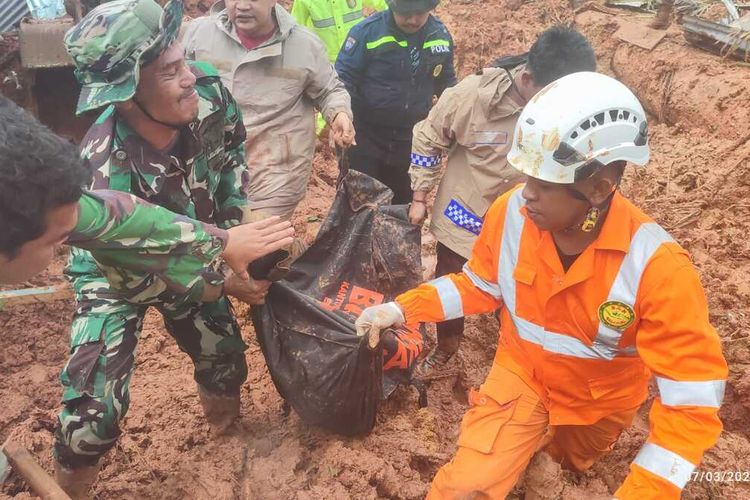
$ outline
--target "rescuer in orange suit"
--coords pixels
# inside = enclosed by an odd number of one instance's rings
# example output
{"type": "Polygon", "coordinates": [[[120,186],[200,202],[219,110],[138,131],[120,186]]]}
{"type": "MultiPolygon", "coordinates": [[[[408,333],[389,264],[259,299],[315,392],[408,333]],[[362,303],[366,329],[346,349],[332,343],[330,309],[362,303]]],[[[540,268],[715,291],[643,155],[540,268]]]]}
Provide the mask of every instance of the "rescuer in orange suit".
{"type": "Polygon", "coordinates": [[[499,346],[490,373],[480,389],[469,394],[471,407],[463,418],[456,456],[435,476],[427,499],[505,498],[536,453],[573,470],[583,471],[610,450],[648,396],[648,380],[653,376],[659,389],[650,411],[650,435],[630,467],[630,473],[613,496],[621,500],[677,499],[707,449],[715,444],[722,428],[718,415],[728,370],[717,334],[709,322],[707,303],[698,275],[687,254],[667,232],[620,194],[617,189],[626,163],[644,166],[649,158],[646,115],[635,95],[620,82],[601,74],[582,72],[566,76],[544,88],[528,103],[518,119],[508,163],[528,176],[525,184],[499,197],[490,209],[470,259],[461,273],[441,277],[398,296],[395,301],[366,309],[356,322],[358,334],[376,338],[382,329],[405,322],[434,322],[501,309],[499,346]]]}

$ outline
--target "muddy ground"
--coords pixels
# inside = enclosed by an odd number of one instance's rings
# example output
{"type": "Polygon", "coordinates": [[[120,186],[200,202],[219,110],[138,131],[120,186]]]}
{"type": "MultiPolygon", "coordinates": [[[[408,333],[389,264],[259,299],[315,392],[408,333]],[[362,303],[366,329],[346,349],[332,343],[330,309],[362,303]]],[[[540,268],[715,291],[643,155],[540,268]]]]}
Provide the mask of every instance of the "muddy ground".
{"type": "MultiPolygon", "coordinates": [[[[646,24],[647,16],[619,10],[608,10],[593,2],[574,12],[564,0],[536,1],[506,0],[447,0],[437,10],[456,38],[458,71],[465,76],[498,55],[525,51],[539,31],[555,22],[575,23],[594,43],[602,71],[619,77],[637,92],[651,114],[653,159],[646,170],[629,173],[622,190],[656,219],[690,251],[704,281],[711,306],[711,318],[722,338],[731,373],[722,415],[726,428],[717,446],[707,453],[701,469],[750,471],[750,336],[746,326],[750,315],[750,201],[746,198],[750,184],[750,92],[750,68],[689,47],[676,26],[652,53],[618,41],[613,35],[622,20],[646,24]]],[[[497,325],[491,318],[471,318],[461,356],[462,376],[432,383],[427,408],[419,410],[413,390],[400,388],[383,407],[373,433],[362,439],[344,439],[304,425],[294,414],[284,418],[281,401],[272,384],[244,307],[239,307],[250,373],[242,392],[242,420],[232,435],[211,440],[196,397],[189,361],[166,334],[156,313],[148,316],[139,348],[137,370],[133,379],[131,409],[123,425],[124,435],[105,461],[96,490],[98,498],[228,498],[269,499],[422,498],[433,474],[454,452],[459,423],[466,406],[465,388],[478,385],[488,370],[496,345],[497,325]]],[[[59,303],[0,311],[0,440],[16,435],[49,471],[53,425],[60,395],[56,376],[64,361],[72,303],[59,303]]],[[[585,474],[566,473],[563,499],[593,498],[613,492],[628,472],[628,466],[648,432],[646,404],[632,429],[624,433],[613,452],[585,474]]],[[[332,197],[336,171],[331,154],[323,148],[315,159],[315,175],[296,219],[298,229],[312,238],[319,223],[308,221],[311,216],[323,217],[332,197]]],[[[682,497],[690,499],[750,499],[750,483],[691,482],[682,497]]],[[[3,495],[28,497],[28,488],[13,476],[1,489],[3,495]]],[[[426,277],[434,264],[434,243],[425,232],[424,257],[426,277]]],[[[29,284],[56,282],[60,264],[29,284]]]]}

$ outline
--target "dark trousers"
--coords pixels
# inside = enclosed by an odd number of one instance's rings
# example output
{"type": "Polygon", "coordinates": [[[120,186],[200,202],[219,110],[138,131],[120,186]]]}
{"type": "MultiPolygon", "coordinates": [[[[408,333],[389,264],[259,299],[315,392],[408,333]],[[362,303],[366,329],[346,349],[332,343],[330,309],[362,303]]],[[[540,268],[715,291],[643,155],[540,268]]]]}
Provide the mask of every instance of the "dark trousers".
{"type": "Polygon", "coordinates": [[[409,204],[412,199],[411,181],[408,172],[410,164],[411,142],[412,136],[411,128],[399,128],[376,126],[358,121],[355,116],[354,124],[357,144],[348,151],[348,168],[362,172],[378,180],[390,188],[395,193],[391,204],[409,204]]]}
{"type": "MultiPolygon", "coordinates": [[[[437,246],[437,259],[435,273],[435,277],[444,276],[448,274],[461,272],[464,264],[468,261],[466,259],[438,241],[437,246]]],[[[464,329],[464,317],[441,322],[436,325],[438,344],[440,347],[446,343],[454,345],[462,340],[464,329]]]]}

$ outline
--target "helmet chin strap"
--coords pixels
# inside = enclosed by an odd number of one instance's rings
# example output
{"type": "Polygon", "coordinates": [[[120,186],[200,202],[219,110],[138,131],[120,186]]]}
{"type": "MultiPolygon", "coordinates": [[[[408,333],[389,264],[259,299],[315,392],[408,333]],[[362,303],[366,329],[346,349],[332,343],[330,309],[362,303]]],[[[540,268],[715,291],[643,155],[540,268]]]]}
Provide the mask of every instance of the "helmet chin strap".
{"type": "Polygon", "coordinates": [[[144,115],[145,115],[151,120],[159,124],[174,130],[178,130],[182,128],[182,125],[176,125],[171,123],[165,122],[156,118],[150,113],[146,109],[139,101],[134,95],[132,100],[144,115]]]}

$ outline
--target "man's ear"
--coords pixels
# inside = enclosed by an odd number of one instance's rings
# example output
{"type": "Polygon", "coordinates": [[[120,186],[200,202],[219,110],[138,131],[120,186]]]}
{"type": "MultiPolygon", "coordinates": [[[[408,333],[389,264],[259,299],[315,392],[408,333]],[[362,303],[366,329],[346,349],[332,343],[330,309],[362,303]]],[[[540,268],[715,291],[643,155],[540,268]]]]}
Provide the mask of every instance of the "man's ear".
{"type": "Polygon", "coordinates": [[[543,87],[538,86],[535,81],[531,73],[528,69],[524,69],[520,75],[520,84],[522,96],[527,102],[533,98],[543,87]]]}
{"type": "Polygon", "coordinates": [[[521,77],[521,83],[524,88],[528,88],[535,84],[532,76],[529,70],[525,69],[521,71],[520,79],[521,77]]]}
{"type": "Polygon", "coordinates": [[[134,109],[135,105],[132,99],[132,98],[126,101],[122,102],[120,102],[115,104],[115,108],[119,111],[126,112],[131,111],[134,109]]]}
{"type": "Polygon", "coordinates": [[[590,178],[585,181],[585,188],[581,190],[593,207],[594,206],[598,206],[605,202],[617,186],[617,181],[612,175],[607,175],[602,170],[590,178]]]}

